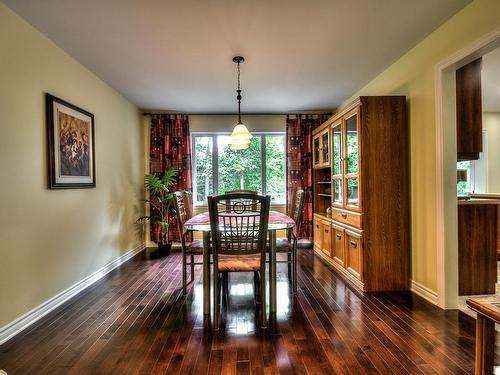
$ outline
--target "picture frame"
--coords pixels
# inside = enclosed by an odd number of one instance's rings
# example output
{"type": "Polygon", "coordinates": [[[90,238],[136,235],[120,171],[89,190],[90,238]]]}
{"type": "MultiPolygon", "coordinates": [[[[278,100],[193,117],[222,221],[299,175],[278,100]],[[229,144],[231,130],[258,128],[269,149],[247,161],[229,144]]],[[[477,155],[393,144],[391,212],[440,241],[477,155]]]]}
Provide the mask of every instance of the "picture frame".
{"type": "Polygon", "coordinates": [[[46,92],[46,114],[48,149],[48,189],[79,189],[96,187],[95,164],[95,140],[94,115],[87,111],[50,94],[46,92]]]}

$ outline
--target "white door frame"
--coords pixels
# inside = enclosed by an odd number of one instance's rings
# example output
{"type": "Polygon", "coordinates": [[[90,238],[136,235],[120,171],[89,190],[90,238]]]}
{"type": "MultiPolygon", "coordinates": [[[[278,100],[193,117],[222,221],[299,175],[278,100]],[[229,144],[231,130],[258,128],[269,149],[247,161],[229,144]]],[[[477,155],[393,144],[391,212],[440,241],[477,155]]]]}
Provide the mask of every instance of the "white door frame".
{"type": "Polygon", "coordinates": [[[434,70],[435,86],[436,153],[436,212],[437,240],[436,244],[437,250],[437,280],[438,306],[447,309],[457,308],[458,296],[458,251],[456,181],[456,138],[455,115],[456,111],[455,94],[455,71],[459,68],[500,46],[500,27],[492,32],[482,37],[436,65],[434,70]]]}

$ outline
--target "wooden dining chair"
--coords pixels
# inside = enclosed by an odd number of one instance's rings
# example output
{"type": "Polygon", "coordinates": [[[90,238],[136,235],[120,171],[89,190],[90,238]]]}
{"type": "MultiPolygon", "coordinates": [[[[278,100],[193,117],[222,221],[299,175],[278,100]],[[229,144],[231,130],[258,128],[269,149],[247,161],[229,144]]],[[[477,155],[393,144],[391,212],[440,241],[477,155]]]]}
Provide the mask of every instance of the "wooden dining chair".
{"type": "Polygon", "coordinates": [[[189,233],[184,227],[185,222],[190,219],[192,215],[188,207],[188,194],[184,191],[176,191],[174,194],[174,203],[178,228],[179,232],[181,235],[182,261],[182,281],[183,295],[187,295],[187,267],[190,266],[191,273],[191,283],[194,279],[194,269],[195,265],[202,265],[202,262],[195,262],[195,255],[203,255],[203,240],[194,240],[191,233],[189,233]],[[185,241],[188,236],[190,241],[185,241]],[[188,260],[188,255],[190,259],[188,260]]]}
{"type": "Polygon", "coordinates": [[[266,308],[266,280],[265,276],[266,262],[266,247],[270,201],[270,197],[246,193],[232,193],[208,198],[208,203],[212,237],[212,244],[214,276],[214,331],[219,329],[221,286],[221,277],[224,273],[237,272],[254,272],[254,278],[259,278],[262,318],[262,328],[267,327],[266,308]]]}
{"type": "MultiPolygon", "coordinates": [[[[227,191],[223,194],[242,194],[240,193],[247,194],[258,195],[257,191],[244,189],[235,189],[237,190],[227,191]]],[[[251,208],[254,210],[256,210],[257,205],[255,205],[251,208]]]]}
{"type": "MultiPolygon", "coordinates": [[[[298,235],[302,221],[302,213],[304,204],[305,190],[300,189],[295,192],[292,202],[291,210],[290,214],[295,223],[295,226],[287,231],[287,238],[280,238],[276,240],[276,253],[287,253],[287,260],[281,260],[275,262],[277,263],[287,263],[288,267],[288,277],[292,282],[292,289],[294,294],[297,294],[297,257],[298,235]]],[[[270,245],[268,243],[268,251],[270,245]]]]}

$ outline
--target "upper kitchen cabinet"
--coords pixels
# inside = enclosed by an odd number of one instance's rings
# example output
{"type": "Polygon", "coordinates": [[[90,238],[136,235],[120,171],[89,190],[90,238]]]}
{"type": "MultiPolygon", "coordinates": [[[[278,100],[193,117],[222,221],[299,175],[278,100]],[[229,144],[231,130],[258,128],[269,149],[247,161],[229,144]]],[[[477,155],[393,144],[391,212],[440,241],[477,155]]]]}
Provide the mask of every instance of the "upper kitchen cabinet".
{"type": "Polygon", "coordinates": [[[481,84],[481,71],[482,59],[480,58],[464,66],[456,71],[456,110],[457,132],[457,158],[459,161],[479,159],[479,153],[482,152],[482,107],[481,84]]]}

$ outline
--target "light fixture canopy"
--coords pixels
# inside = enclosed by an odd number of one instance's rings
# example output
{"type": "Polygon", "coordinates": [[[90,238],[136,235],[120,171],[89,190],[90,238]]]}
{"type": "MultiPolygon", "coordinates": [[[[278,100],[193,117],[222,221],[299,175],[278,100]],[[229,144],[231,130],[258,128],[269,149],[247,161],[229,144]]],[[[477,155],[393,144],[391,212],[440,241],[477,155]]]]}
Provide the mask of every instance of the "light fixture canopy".
{"type": "Polygon", "coordinates": [[[238,114],[238,121],[231,135],[231,150],[243,150],[248,148],[250,143],[251,138],[253,137],[241,120],[241,100],[242,98],[241,93],[242,91],[240,85],[240,64],[244,62],[244,58],[241,56],[235,56],[232,61],[237,64],[237,88],[238,114]]]}

